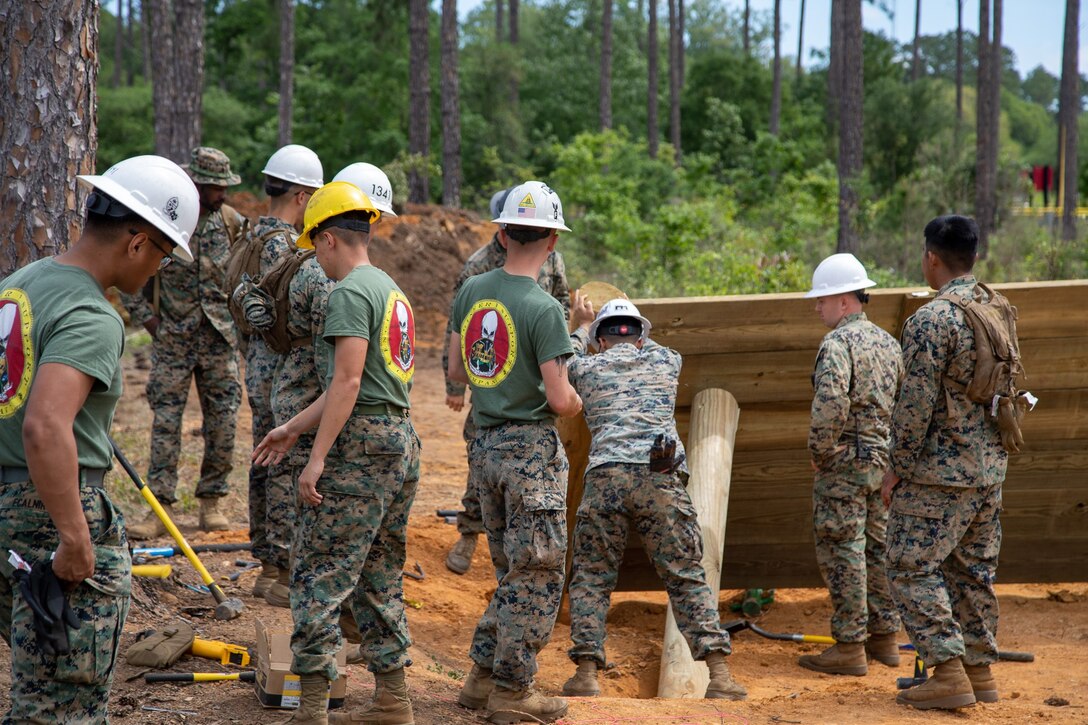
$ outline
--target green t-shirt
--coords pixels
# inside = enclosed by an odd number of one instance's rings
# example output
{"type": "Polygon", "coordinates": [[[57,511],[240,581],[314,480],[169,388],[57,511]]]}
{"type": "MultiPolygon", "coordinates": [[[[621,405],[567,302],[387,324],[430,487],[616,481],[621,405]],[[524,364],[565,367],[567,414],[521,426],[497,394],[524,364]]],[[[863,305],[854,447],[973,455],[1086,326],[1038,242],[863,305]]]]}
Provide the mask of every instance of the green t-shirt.
{"type": "Polygon", "coordinates": [[[76,438],[79,466],[106,470],[112,466],[112,451],[108,436],[114,413],[123,386],[120,361],[124,346],[124,328],[122,320],[107,300],[97,281],[84,270],[46,258],[26,266],[5,279],[0,297],[0,465],[20,467],[26,466],[22,435],[25,407],[36,370],[44,363],[60,363],[76,369],[94,379],[91,391],[75,419],[73,429],[76,438]]]}
{"type": "MultiPolygon", "coordinates": [[[[369,341],[357,402],[366,405],[389,404],[403,408],[410,408],[409,395],[414,368],[415,341],[414,318],[409,301],[389,275],[374,266],[364,265],[355,268],[332,288],[328,300],[323,336],[326,344],[334,345],[336,337],[356,337],[369,341]]],[[[331,383],[335,365],[335,353],[329,350],[326,389],[331,383]]]]}
{"type": "Polygon", "coordinates": [[[562,306],[531,278],[511,275],[501,268],[471,278],[465,282],[455,299],[453,313],[461,339],[461,358],[471,385],[474,420],[479,427],[490,427],[509,421],[538,421],[554,419],[555,414],[548,406],[539,365],[573,353],[562,306]]]}

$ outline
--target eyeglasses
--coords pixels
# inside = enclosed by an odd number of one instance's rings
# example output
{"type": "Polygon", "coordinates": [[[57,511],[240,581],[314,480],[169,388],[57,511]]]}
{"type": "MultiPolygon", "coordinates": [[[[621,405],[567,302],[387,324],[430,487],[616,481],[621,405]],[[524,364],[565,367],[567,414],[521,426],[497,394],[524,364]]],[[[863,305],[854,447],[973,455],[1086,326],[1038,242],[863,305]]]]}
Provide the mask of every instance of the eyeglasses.
{"type": "MultiPolygon", "coordinates": [[[[156,249],[165,255],[160,262],[159,267],[160,270],[164,269],[169,266],[173,261],[172,253],[169,249],[165,250],[149,235],[145,234],[148,239],[156,249]]],[[[138,229],[130,228],[128,233],[135,235],[141,233],[138,229]]]]}

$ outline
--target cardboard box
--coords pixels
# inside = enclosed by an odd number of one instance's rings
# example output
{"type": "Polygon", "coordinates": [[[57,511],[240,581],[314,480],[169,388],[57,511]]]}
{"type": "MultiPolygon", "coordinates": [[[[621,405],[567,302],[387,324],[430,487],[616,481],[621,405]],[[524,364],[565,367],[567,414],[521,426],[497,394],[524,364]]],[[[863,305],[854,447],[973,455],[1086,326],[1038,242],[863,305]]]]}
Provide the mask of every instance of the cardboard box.
{"type": "MultiPolygon", "coordinates": [[[[271,632],[258,618],[256,622],[257,668],[255,691],[258,699],[265,708],[297,709],[300,703],[301,689],[299,676],[291,673],[292,653],[289,632],[271,632]]],[[[338,678],[329,685],[329,709],[340,708],[344,703],[347,682],[346,653],[343,646],[336,656],[338,678]]]]}

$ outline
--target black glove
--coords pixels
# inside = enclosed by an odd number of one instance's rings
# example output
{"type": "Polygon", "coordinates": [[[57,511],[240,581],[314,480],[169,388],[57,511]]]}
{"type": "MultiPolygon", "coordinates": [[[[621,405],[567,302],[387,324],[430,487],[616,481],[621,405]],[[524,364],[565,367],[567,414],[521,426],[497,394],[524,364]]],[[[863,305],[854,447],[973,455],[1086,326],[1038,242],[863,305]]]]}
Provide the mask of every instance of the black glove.
{"type": "Polygon", "coordinates": [[[670,473],[674,471],[677,465],[676,458],[676,440],[659,433],[656,437],[651,447],[649,465],[651,472],[664,473],[670,473]]]}
{"type": "Polygon", "coordinates": [[[79,629],[81,622],[69,606],[60,581],[53,572],[51,560],[35,563],[29,575],[18,568],[14,574],[19,583],[20,592],[34,613],[34,625],[39,645],[48,656],[70,653],[68,627],[79,629]]]}

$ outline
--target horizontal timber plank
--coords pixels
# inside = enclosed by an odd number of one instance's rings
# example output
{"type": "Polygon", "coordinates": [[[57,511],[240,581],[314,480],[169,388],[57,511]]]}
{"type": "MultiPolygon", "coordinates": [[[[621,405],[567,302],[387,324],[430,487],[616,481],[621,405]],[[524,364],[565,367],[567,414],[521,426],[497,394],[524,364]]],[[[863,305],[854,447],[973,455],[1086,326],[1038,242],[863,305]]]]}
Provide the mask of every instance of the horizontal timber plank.
{"type": "MultiPolygon", "coordinates": [[[[762,352],[702,354],[685,356],[677,396],[677,407],[686,407],[701,389],[717,387],[730,391],[741,406],[757,403],[795,401],[808,405],[812,398],[812,374],[818,349],[786,350],[762,352]]],[[[1024,340],[1021,345],[1021,353],[1027,375],[1020,381],[1023,387],[1034,390],[1050,390],[1076,388],[1088,383],[1088,335],[1070,338],[1045,338],[1024,340]]]]}

